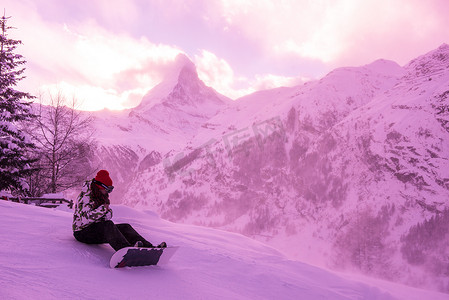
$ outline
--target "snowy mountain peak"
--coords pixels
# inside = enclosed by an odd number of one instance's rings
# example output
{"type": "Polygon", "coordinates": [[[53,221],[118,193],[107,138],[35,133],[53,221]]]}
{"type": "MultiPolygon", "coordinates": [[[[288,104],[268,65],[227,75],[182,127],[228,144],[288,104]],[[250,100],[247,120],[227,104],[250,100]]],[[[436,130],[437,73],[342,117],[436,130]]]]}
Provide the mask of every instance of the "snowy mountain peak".
{"type": "MultiPolygon", "coordinates": [[[[199,78],[194,64],[185,54],[179,54],[176,58],[173,66],[173,70],[169,76],[164,81],[172,82],[173,87],[168,96],[163,101],[164,105],[185,106],[189,106],[196,107],[201,106],[202,111],[208,110],[206,106],[213,106],[217,105],[221,106],[230,100],[219,94],[214,90],[203,83],[199,78]]],[[[212,110],[216,111],[215,108],[212,110]]]]}
{"type": "Polygon", "coordinates": [[[366,68],[376,73],[381,74],[388,76],[388,75],[393,76],[402,75],[404,71],[402,67],[394,61],[382,59],[379,59],[367,65],[365,65],[366,68]]]}
{"type": "Polygon", "coordinates": [[[194,63],[184,54],[178,54],[174,61],[172,65],[166,74],[163,81],[167,83],[170,82],[173,88],[178,82],[181,78],[186,76],[186,74],[189,74],[190,80],[199,80],[194,63]]]}
{"type": "Polygon", "coordinates": [[[179,54],[168,71],[163,81],[148,92],[143,98],[141,103],[136,110],[147,110],[158,104],[162,104],[170,106],[186,105],[195,107],[199,105],[203,105],[207,103],[211,103],[215,105],[221,105],[231,100],[224,96],[220,95],[211,88],[206,86],[199,78],[194,63],[184,54],[179,54]]]}

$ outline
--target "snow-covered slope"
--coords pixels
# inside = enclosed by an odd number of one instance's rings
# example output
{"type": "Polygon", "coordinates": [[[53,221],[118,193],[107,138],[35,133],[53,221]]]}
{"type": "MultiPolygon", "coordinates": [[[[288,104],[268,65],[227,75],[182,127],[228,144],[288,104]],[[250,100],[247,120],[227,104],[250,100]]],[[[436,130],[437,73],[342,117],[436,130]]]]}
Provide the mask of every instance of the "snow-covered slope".
{"type": "Polygon", "coordinates": [[[162,220],[155,214],[149,211],[138,211],[122,206],[114,206],[115,221],[132,223],[144,236],[155,242],[165,240],[170,244],[182,246],[169,264],[163,267],[149,267],[118,269],[110,269],[108,263],[113,251],[109,245],[85,245],[74,240],[71,230],[72,211],[49,209],[4,201],[0,201],[0,225],[1,231],[0,256],[0,299],[214,299],[400,299],[415,300],[426,299],[448,299],[446,295],[368,279],[358,280],[345,278],[340,275],[296,261],[289,261],[275,250],[241,235],[196,226],[175,224],[162,220]]]}

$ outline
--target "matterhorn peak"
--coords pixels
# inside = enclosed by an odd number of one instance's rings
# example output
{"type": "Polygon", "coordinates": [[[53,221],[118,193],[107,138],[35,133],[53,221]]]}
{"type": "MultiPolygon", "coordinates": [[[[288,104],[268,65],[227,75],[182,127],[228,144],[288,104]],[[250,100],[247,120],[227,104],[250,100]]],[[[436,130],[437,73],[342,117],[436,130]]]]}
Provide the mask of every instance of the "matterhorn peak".
{"type": "Polygon", "coordinates": [[[196,68],[193,62],[189,59],[187,55],[180,53],[176,57],[170,69],[164,79],[164,81],[168,80],[169,81],[180,82],[178,81],[187,75],[193,79],[199,80],[197,73],[196,68]]]}
{"type": "Polygon", "coordinates": [[[188,56],[182,53],[181,53],[176,56],[174,64],[179,70],[186,68],[193,69],[191,70],[196,70],[194,63],[188,58],[188,56]]]}
{"type": "Polygon", "coordinates": [[[214,106],[221,105],[231,100],[226,97],[219,94],[209,87],[204,84],[199,78],[197,73],[195,65],[186,54],[180,53],[176,57],[171,65],[167,69],[163,80],[146,94],[143,98],[141,103],[136,109],[145,111],[160,103],[161,104],[173,106],[186,105],[196,107],[199,105],[204,106],[208,103],[214,106]]]}
{"type": "Polygon", "coordinates": [[[149,108],[158,103],[159,103],[171,93],[178,84],[180,80],[185,81],[184,77],[190,77],[190,80],[197,82],[199,80],[194,63],[185,55],[186,54],[181,53],[176,56],[176,57],[171,65],[167,67],[162,81],[150,90],[143,98],[138,108],[143,108],[141,107],[149,108]]]}

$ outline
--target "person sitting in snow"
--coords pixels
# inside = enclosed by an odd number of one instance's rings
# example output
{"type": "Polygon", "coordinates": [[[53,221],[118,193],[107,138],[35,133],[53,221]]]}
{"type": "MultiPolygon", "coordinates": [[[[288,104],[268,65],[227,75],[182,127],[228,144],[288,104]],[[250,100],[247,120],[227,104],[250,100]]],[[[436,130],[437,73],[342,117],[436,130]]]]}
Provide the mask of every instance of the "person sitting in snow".
{"type": "MultiPolygon", "coordinates": [[[[100,170],[94,179],[85,182],[84,187],[78,197],[74,213],[72,226],[75,239],[81,242],[89,244],[96,244],[109,243],[116,251],[125,247],[144,247],[153,248],[154,246],[146,240],[129,224],[115,224],[111,221],[112,215],[112,209],[110,208],[109,193],[113,191],[112,181],[107,170],[100,170]]],[[[156,247],[166,247],[166,243],[164,242],[156,247]]]]}

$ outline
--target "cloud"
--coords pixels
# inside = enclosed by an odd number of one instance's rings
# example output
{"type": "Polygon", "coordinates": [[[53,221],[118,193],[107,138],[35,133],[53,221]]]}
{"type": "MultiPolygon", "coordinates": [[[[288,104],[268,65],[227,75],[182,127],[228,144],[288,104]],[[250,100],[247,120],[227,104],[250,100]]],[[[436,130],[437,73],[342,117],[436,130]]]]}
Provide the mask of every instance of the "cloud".
{"type": "Polygon", "coordinates": [[[217,91],[226,95],[230,95],[235,96],[232,90],[232,86],[234,82],[235,75],[230,65],[223,59],[218,58],[215,54],[205,50],[201,50],[201,55],[195,55],[194,60],[197,70],[198,74],[200,78],[205,84],[209,86],[213,86],[217,91]]]}
{"type": "Polygon", "coordinates": [[[125,34],[118,34],[112,33],[94,24],[84,24],[73,31],[69,30],[67,31],[76,38],[73,42],[74,52],[76,63],[83,62],[77,66],[83,74],[89,74],[92,79],[93,83],[104,85],[110,84],[115,86],[114,77],[124,72],[128,75],[132,75],[137,84],[145,84],[151,76],[153,68],[159,68],[172,62],[177,55],[183,51],[174,46],[152,43],[144,37],[137,39],[131,37],[125,34]]]}
{"type": "Polygon", "coordinates": [[[236,76],[233,70],[227,61],[222,58],[218,58],[214,53],[205,50],[201,50],[201,55],[196,55],[194,60],[200,79],[207,85],[212,87],[220,93],[232,99],[235,99],[262,89],[268,89],[281,86],[293,86],[307,81],[307,78],[291,77],[269,74],[257,74],[252,78],[243,77],[236,76]]]}
{"type": "Polygon", "coordinates": [[[293,54],[303,58],[317,59],[330,65],[353,64],[363,64],[378,58],[393,59],[403,64],[414,57],[434,48],[448,39],[449,33],[449,19],[447,15],[449,2],[438,0],[423,1],[415,0],[367,0],[363,1],[353,0],[325,0],[321,1],[287,0],[280,2],[264,0],[222,0],[218,8],[229,27],[239,28],[250,39],[257,40],[269,55],[278,56],[293,54]]]}
{"type": "Polygon", "coordinates": [[[101,110],[105,108],[113,110],[121,110],[125,108],[134,107],[139,104],[143,96],[147,91],[147,89],[138,88],[121,91],[114,89],[108,89],[103,87],[84,84],[80,84],[74,85],[68,82],[62,81],[55,84],[45,84],[40,86],[39,93],[39,100],[44,104],[48,104],[50,99],[47,95],[56,95],[60,92],[66,100],[76,99],[78,109],[90,111],[101,110]]]}
{"type": "Polygon", "coordinates": [[[333,68],[345,65],[362,65],[379,58],[391,59],[403,64],[413,58],[437,47],[449,38],[448,0],[364,0],[322,0],[318,1],[300,0],[271,1],[267,0],[198,0],[194,1],[158,0],[141,1],[135,0],[99,1],[15,0],[3,0],[8,15],[13,16],[9,23],[18,29],[12,30],[10,36],[25,42],[17,50],[28,61],[25,79],[19,85],[34,95],[43,85],[47,88],[65,87],[85,98],[85,109],[97,109],[103,107],[118,109],[134,106],[138,98],[159,82],[169,65],[180,52],[194,58],[200,78],[208,85],[233,99],[258,90],[282,85],[289,86],[303,82],[305,77],[321,76],[333,68]]]}
{"type": "Polygon", "coordinates": [[[77,1],[81,5],[85,7],[85,10],[95,12],[96,18],[101,18],[111,25],[116,24],[118,25],[130,22],[132,20],[139,18],[139,13],[140,9],[135,1],[125,0],[115,0],[112,4],[110,0],[96,0],[94,1],[77,1]]]}
{"type": "Polygon", "coordinates": [[[135,100],[137,94],[141,97],[151,88],[161,81],[163,72],[182,50],[175,46],[153,43],[144,37],[137,39],[125,33],[118,34],[110,31],[100,26],[92,19],[80,23],[68,24],[53,23],[43,20],[37,12],[36,7],[28,2],[15,3],[14,18],[10,21],[12,26],[20,28],[20,36],[14,38],[23,40],[24,44],[17,50],[31,63],[27,65],[27,78],[21,83],[33,94],[38,94],[40,89],[49,90],[61,89],[84,100],[83,109],[90,110],[95,110],[107,107],[111,109],[121,109],[137,105],[135,100]]]}
{"type": "Polygon", "coordinates": [[[295,86],[303,83],[310,80],[309,78],[301,77],[294,77],[282,76],[271,74],[265,74],[261,75],[256,75],[253,87],[255,90],[259,90],[270,89],[278,87],[284,87],[295,86]]]}

